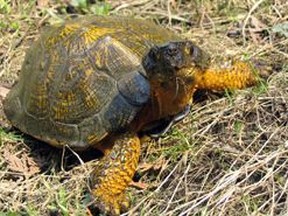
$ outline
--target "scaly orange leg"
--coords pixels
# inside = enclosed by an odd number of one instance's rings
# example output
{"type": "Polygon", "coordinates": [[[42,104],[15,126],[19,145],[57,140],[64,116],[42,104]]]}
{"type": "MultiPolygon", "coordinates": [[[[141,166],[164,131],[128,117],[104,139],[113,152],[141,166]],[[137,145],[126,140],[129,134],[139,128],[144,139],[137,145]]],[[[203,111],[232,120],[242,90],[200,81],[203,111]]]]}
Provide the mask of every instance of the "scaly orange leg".
{"type": "Polygon", "coordinates": [[[95,169],[92,176],[93,191],[92,192],[96,199],[96,202],[100,208],[100,209],[113,215],[119,215],[122,210],[126,210],[129,206],[129,202],[126,196],[125,191],[128,186],[132,181],[132,179],[137,167],[140,154],[140,140],[136,135],[127,133],[120,136],[112,138],[113,146],[110,151],[106,151],[104,156],[99,163],[95,169]]]}
{"type": "Polygon", "coordinates": [[[199,70],[195,76],[195,80],[196,88],[199,89],[220,90],[231,89],[242,89],[254,85],[259,79],[256,72],[254,67],[248,62],[239,61],[234,63],[229,67],[221,69],[217,69],[209,68],[203,72],[199,70]]]}

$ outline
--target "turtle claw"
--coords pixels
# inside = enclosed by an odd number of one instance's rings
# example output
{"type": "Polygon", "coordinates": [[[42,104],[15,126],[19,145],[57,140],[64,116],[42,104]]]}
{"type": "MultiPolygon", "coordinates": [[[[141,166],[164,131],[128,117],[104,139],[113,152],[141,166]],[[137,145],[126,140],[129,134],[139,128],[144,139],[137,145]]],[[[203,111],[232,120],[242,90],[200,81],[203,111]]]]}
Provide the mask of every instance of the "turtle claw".
{"type": "Polygon", "coordinates": [[[121,210],[125,211],[124,212],[128,211],[130,204],[129,200],[127,196],[125,196],[125,198],[121,201],[120,206],[121,206],[121,210]]]}
{"type": "Polygon", "coordinates": [[[96,205],[100,210],[101,211],[108,215],[117,216],[119,216],[122,212],[126,212],[128,210],[129,206],[129,202],[128,198],[125,193],[121,193],[123,194],[116,195],[110,194],[106,194],[101,196],[100,197],[98,193],[96,200],[97,200],[96,205]]]}

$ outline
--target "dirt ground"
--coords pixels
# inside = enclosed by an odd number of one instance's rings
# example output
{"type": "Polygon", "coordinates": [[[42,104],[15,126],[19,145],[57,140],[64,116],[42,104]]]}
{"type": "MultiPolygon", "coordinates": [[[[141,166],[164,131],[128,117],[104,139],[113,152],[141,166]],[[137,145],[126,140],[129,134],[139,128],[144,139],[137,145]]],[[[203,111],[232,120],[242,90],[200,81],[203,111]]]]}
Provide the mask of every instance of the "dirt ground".
{"type": "MultiPolygon", "coordinates": [[[[143,146],[139,168],[135,178],[138,184],[128,190],[132,208],[125,215],[226,215],[288,215],[288,4],[286,0],[230,0],[204,0],[200,1],[180,0],[135,0],[105,1],[71,0],[60,1],[38,0],[0,0],[0,87],[11,88],[17,81],[26,50],[46,27],[61,22],[71,16],[83,16],[87,14],[108,15],[118,15],[149,19],[195,42],[212,56],[213,61],[221,62],[228,58],[244,59],[258,62],[261,69],[267,71],[264,81],[251,88],[229,92],[198,92],[193,106],[188,117],[173,127],[166,136],[158,139],[151,139],[143,146]]],[[[79,154],[69,149],[56,149],[16,130],[6,121],[2,107],[4,89],[0,88],[0,215],[99,215],[97,209],[87,207],[91,201],[88,191],[89,176],[97,159],[94,152],[83,153],[79,154]]]]}

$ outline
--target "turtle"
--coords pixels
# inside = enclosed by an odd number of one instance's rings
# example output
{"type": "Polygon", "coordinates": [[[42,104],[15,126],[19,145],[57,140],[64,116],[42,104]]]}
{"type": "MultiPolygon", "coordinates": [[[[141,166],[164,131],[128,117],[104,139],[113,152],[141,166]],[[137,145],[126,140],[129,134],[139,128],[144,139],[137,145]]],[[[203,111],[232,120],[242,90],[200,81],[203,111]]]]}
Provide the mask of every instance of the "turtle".
{"type": "Polygon", "coordinates": [[[69,20],[46,29],[27,51],[25,59],[17,82],[8,94],[4,102],[4,111],[8,119],[14,127],[27,134],[56,147],[61,148],[67,145],[73,149],[81,151],[95,148],[103,152],[103,156],[95,166],[91,175],[92,183],[91,193],[100,209],[113,215],[117,215],[128,209],[129,203],[126,193],[126,189],[131,182],[139,161],[141,143],[139,134],[146,128],[161,124],[162,120],[168,121],[167,129],[176,121],[184,117],[192,104],[194,92],[199,89],[219,90],[244,88],[256,84],[257,78],[253,65],[246,61],[235,61],[230,67],[214,68],[207,53],[193,42],[172,31],[158,25],[151,21],[129,17],[107,16],[86,16],[69,20]]]}

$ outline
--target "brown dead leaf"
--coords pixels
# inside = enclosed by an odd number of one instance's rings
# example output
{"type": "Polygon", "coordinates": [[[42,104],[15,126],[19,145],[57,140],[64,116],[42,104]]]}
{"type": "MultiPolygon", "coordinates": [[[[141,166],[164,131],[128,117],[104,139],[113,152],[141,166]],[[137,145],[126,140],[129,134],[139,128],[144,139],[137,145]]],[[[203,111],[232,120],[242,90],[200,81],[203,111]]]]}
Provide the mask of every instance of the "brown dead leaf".
{"type": "Polygon", "coordinates": [[[5,148],[3,154],[7,164],[8,164],[7,168],[13,172],[15,172],[20,173],[26,176],[30,176],[40,172],[40,170],[39,168],[33,159],[26,154],[28,153],[14,154],[8,150],[10,149],[9,148],[5,148]]]}
{"type": "Polygon", "coordinates": [[[248,29],[252,39],[253,43],[255,43],[257,44],[262,42],[263,41],[263,37],[261,35],[262,31],[266,29],[267,29],[267,25],[266,25],[254,16],[251,16],[251,26],[253,27],[248,29]]]}
{"type": "Polygon", "coordinates": [[[2,86],[0,86],[0,96],[1,98],[5,98],[9,91],[9,89],[2,86]]]}
{"type": "Polygon", "coordinates": [[[47,7],[49,3],[49,0],[37,0],[37,3],[38,7],[47,7]]]}
{"type": "Polygon", "coordinates": [[[263,29],[267,29],[267,25],[265,24],[257,18],[255,16],[251,16],[251,24],[256,31],[262,31],[263,29]]]}
{"type": "Polygon", "coordinates": [[[164,167],[167,162],[163,157],[160,157],[159,159],[152,163],[144,163],[146,162],[139,164],[138,169],[141,172],[146,172],[150,170],[159,170],[164,167]]]}
{"type": "Polygon", "coordinates": [[[138,189],[143,190],[147,189],[149,186],[149,184],[148,183],[140,182],[136,182],[132,181],[129,185],[130,186],[138,189]]]}
{"type": "Polygon", "coordinates": [[[177,7],[177,1],[175,0],[170,0],[169,2],[173,9],[176,9],[177,7]]]}

